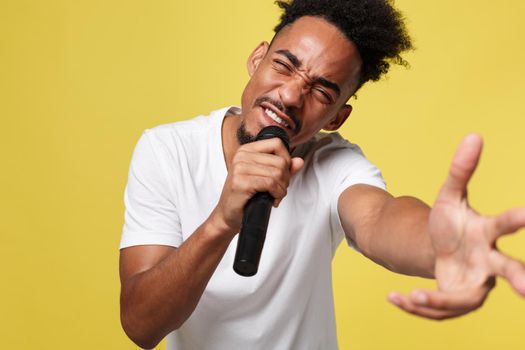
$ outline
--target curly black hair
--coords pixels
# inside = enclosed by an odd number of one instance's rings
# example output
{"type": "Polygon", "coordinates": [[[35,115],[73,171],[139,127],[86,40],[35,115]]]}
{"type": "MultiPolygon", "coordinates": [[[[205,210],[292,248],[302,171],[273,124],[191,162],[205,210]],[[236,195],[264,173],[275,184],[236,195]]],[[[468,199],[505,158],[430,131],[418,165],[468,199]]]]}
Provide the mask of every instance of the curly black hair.
{"type": "Polygon", "coordinates": [[[393,7],[393,0],[291,0],[289,1],[275,1],[277,5],[284,10],[279,23],[275,28],[276,36],[281,29],[303,16],[310,16],[321,17],[337,27],[349,40],[355,44],[361,56],[363,63],[361,69],[357,90],[368,81],[378,81],[382,75],[387,73],[392,63],[408,67],[408,62],[401,57],[401,53],[413,48],[412,43],[405,26],[403,15],[393,7]]]}

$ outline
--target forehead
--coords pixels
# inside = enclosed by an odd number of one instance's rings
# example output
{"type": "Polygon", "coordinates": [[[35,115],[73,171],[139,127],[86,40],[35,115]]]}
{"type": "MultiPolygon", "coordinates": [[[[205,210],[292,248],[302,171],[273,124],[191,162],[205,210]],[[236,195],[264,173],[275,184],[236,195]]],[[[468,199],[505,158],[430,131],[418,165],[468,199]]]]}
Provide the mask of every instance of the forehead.
{"type": "Polygon", "coordinates": [[[356,86],[362,61],[355,45],[336,27],[320,17],[305,16],[298,19],[291,24],[283,28],[276,36],[272,42],[269,54],[274,54],[279,50],[288,50],[301,61],[301,70],[312,76],[321,76],[333,80],[341,86],[350,89],[356,86]]]}

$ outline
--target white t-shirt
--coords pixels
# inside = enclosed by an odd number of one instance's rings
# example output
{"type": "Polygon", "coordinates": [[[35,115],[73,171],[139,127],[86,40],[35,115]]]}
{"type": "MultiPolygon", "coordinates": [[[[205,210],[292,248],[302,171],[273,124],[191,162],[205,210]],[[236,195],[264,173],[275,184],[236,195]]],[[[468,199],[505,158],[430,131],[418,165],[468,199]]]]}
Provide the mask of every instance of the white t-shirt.
{"type": "MultiPolygon", "coordinates": [[[[332,287],[331,260],[344,235],[337,212],[338,196],[349,186],[360,183],[385,188],[380,172],[364,156],[357,145],[351,144],[335,133],[325,134],[320,133],[312,140],[294,150],[294,156],[303,156],[305,167],[291,179],[287,195],[277,209],[273,207],[258,272],[254,277],[243,277],[236,274],[232,268],[238,237],[233,239],[206,288],[194,312],[180,329],[169,334],[167,338],[167,349],[259,350],[300,349],[337,349],[332,287]]],[[[204,222],[218,202],[227,173],[222,147],[222,122],[228,107],[214,112],[209,116],[200,116],[190,120],[161,126],[145,131],[135,149],[131,163],[128,182],[125,192],[125,220],[120,248],[138,245],[157,244],[177,247],[184,241],[204,222]]]]}

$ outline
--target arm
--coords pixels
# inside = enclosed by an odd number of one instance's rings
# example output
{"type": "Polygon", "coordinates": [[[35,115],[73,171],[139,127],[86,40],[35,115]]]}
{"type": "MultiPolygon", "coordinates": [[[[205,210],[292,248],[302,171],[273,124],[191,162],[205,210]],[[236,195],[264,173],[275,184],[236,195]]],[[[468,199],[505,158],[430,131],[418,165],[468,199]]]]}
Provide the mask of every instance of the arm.
{"type": "Polygon", "coordinates": [[[152,348],[170,332],[179,328],[194,310],[208,282],[226,250],[233,235],[212,220],[208,220],[204,223],[178,248],[150,245],[130,247],[122,250],[120,254],[121,302],[121,322],[126,333],[136,344],[144,348],[152,348]]]}
{"type": "Polygon", "coordinates": [[[338,210],[343,228],[347,236],[356,243],[359,250],[368,258],[394,272],[425,277],[434,277],[434,253],[430,238],[427,231],[430,208],[415,197],[400,197],[396,198],[381,189],[367,185],[354,185],[345,190],[341,195],[338,202],[338,210]]]}
{"type": "Polygon", "coordinates": [[[138,246],[122,249],[120,259],[121,291],[121,321],[124,329],[128,336],[141,347],[150,348],[155,346],[165,335],[181,326],[192,313],[197,305],[208,282],[233,238],[240,228],[245,203],[257,192],[269,191],[276,200],[275,205],[285,196],[290,177],[302,168],[303,162],[298,158],[291,159],[280,139],[269,139],[248,144],[239,148],[232,160],[219,202],[206,221],[184,242],[177,248],[162,246],[138,246]]]}
{"type": "Polygon", "coordinates": [[[339,199],[339,212],[346,234],[356,242],[365,255],[394,271],[425,276],[435,276],[439,290],[414,290],[409,296],[391,292],[388,300],[402,309],[413,314],[434,319],[443,319],[463,315],[481,306],[494,285],[496,275],[505,278],[520,295],[525,296],[525,265],[518,260],[506,256],[497,249],[497,238],[525,227],[525,208],[512,209],[496,216],[481,216],[468,205],[467,185],[478,163],[482,146],[481,138],[476,135],[469,135],[463,140],[453,159],[448,176],[440,190],[433,208],[429,208],[416,199],[408,197],[394,198],[381,191],[362,186],[347,189],[339,199]],[[349,211],[356,210],[356,214],[349,211]]]}

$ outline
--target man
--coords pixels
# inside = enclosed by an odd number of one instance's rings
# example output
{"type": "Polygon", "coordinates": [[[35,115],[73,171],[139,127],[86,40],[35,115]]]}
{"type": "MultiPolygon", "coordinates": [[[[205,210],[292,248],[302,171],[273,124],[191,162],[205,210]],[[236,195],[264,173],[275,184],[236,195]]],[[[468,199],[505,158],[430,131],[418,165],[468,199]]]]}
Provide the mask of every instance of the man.
{"type": "Polygon", "coordinates": [[[476,166],[481,150],[481,139],[473,134],[465,138],[454,157],[449,175],[432,209],[414,197],[393,197],[385,191],[380,173],[356,147],[335,134],[321,134],[319,130],[337,131],[353,110],[346,102],[366,81],[376,80],[388,70],[389,62],[404,63],[399,53],[411,47],[399,13],[386,0],[358,1],[297,0],[291,3],[279,2],[285,11],[272,42],[259,44],[248,58],[249,81],[242,95],[242,108],[226,108],[189,121],[162,126],[145,132],[135,149],[125,196],[126,218],[121,246],[121,317],[124,330],[140,347],[151,348],[167,335],[169,349],[337,349],[331,285],[331,258],[343,236],[365,256],[395,272],[437,278],[439,291],[419,290],[407,296],[394,293],[388,299],[404,310],[427,318],[440,319],[459,316],[480,307],[494,283],[496,274],[505,277],[518,292],[525,296],[525,268],[521,263],[504,256],[494,248],[497,238],[525,226],[525,209],[514,209],[495,217],[482,217],[469,208],[466,196],[466,186],[476,166]],[[248,278],[238,276],[231,268],[245,203],[257,192],[269,192],[275,200],[258,275],[248,278]],[[290,138],[291,157],[279,138],[254,142],[255,135],[266,125],[276,125],[284,129],[290,138]]]}

